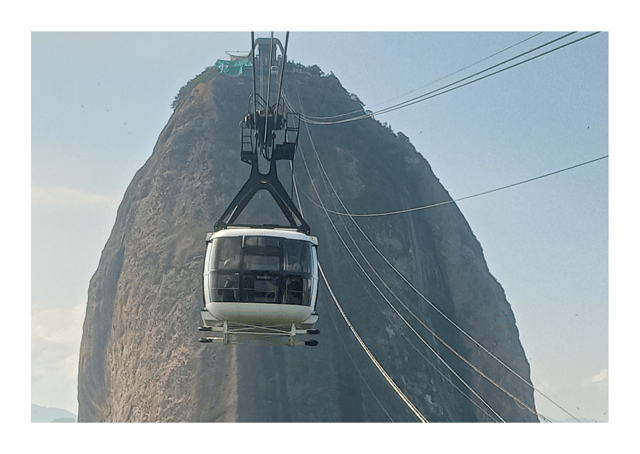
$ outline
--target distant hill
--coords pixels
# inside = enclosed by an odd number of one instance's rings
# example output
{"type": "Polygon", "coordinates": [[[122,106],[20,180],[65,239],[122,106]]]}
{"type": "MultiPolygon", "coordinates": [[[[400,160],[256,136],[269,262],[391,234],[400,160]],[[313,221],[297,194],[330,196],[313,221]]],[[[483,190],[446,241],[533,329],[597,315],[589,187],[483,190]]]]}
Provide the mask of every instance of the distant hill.
{"type": "Polygon", "coordinates": [[[63,409],[43,407],[33,404],[31,406],[31,422],[77,422],[77,416],[69,411],[63,409]]]}

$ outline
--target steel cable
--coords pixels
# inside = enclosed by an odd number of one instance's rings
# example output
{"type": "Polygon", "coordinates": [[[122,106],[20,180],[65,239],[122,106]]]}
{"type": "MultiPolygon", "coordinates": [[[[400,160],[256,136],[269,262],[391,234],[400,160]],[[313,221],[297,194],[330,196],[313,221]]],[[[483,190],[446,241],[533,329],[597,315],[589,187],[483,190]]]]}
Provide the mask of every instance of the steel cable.
{"type": "Polygon", "coordinates": [[[432,91],[403,102],[378,111],[346,119],[326,122],[310,120],[302,113],[298,112],[305,123],[320,125],[331,125],[344,123],[369,118],[394,111],[420,102],[425,101],[485,79],[533,60],[571,45],[600,33],[601,32],[595,32],[559,46],[555,48],[534,56],[522,61],[507,67],[457,86],[453,86],[478,75],[521,57],[527,54],[572,35],[577,32],[571,32],[535,48],[490,67],[459,80],[432,91]],[[445,91],[441,91],[449,87],[453,87],[445,91]]]}

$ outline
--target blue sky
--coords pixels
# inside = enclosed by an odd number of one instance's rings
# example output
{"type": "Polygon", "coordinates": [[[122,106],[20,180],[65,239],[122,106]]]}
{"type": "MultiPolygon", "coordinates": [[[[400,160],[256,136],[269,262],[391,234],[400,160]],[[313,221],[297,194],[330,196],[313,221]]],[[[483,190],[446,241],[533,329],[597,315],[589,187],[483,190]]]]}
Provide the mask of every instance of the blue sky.
{"type": "MultiPolygon", "coordinates": [[[[32,335],[32,403],[76,411],[77,351],[88,284],[115,219],[116,209],[131,178],[151,154],[157,137],[171,115],[170,105],[181,86],[231,50],[249,50],[250,33],[36,33],[31,36],[31,95],[32,335]]],[[[532,367],[534,384],[579,418],[607,421],[609,380],[608,179],[609,159],[494,194],[458,203],[483,248],[491,272],[503,286],[514,311],[523,346],[532,367]]],[[[608,63],[609,34],[602,33],[567,48],[456,91],[376,118],[405,134],[430,163],[437,177],[455,199],[523,180],[609,154],[608,63]]],[[[439,86],[426,85],[519,42],[535,33],[291,33],[288,59],[335,73],[344,87],[374,111],[439,86]]],[[[550,31],[438,83],[447,83],[562,35],[550,31]]],[[[564,420],[567,416],[537,395],[538,411],[551,418],[564,420]]]]}

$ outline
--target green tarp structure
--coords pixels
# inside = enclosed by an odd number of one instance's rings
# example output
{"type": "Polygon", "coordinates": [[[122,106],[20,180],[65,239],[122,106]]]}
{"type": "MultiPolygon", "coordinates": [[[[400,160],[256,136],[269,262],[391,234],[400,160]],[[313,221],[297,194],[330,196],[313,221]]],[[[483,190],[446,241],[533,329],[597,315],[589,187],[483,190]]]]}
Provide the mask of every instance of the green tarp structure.
{"type": "Polygon", "coordinates": [[[221,72],[228,75],[233,77],[242,76],[253,75],[253,69],[252,64],[249,60],[245,59],[243,60],[236,60],[232,61],[224,60],[217,60],[214,66],[216,68],[221,72]]]}

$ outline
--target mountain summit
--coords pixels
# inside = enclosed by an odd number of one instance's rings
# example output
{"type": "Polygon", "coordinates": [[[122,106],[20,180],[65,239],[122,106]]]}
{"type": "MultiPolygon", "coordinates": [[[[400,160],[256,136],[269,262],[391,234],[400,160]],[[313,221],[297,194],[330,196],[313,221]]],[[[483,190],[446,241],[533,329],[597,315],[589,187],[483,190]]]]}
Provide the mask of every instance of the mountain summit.
{"type": "MultiPolygon", "coordinates": [[[[250,167],[240,161],[240,122],[247,113],[253,79],[211,67],[185,85],[176,97],[173,114],[160,135],[151,157],[135,175],[118,210],[116,221],[90,285],[80,356],[78,421],[171,421],[412,422],[418,419],[374,365],[343,318],[343,312],[366,347],[409,401],[430,421],[537,421],[527,362],[509,303],[501,286],[489,272],[481,247],[460,211],[408,138],[371,118],[328,125],[302,123],[294,167],[280,170],[280,179],[299,188],[293,195],[319,244],[318,257],[333,293],[321,281],[317,309],[318,346],[242,345],[200,344],[200,318],[205,237],[249,175],[250,167]],[[433,204],[437,207],[390,216],[349,218],[341,213],[382,213],[433,204]]],[[[348,112],[365,112],[357,97],[347,92],[333,74],[324,75],[319,68],[287,63],[284,92],[289,105],[309,118],[325,118],[348,112]]],[[[281,223],[275,203],[267,195],[251,202],[243,214],[253,223],[281,223]]]]}

